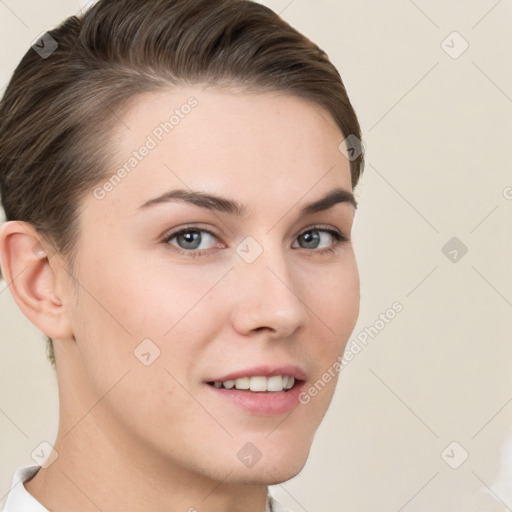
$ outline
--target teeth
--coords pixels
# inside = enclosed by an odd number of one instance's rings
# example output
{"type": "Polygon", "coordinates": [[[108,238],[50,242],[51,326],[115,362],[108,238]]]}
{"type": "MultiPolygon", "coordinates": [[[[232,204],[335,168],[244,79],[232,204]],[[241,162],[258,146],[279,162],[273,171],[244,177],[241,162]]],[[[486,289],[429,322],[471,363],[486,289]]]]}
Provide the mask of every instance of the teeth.
{"type": "Polygon", "coordinates": [[[216,381],[213,383],[214,387],[219,388],[245,390],[249,390],[253,392],[280,392],[291,389],[295,383],[294,377],[284,376],[273,376],[271,377],[257,376],[245,377],[234,380],[220,381],[216,381]]]}
{"type": "Polygon", "coordinates": [[[239,378],[235,380],[235,388],[241,390],[246,390],[250,388],[250,378],[246,377],[242,378],[239,378]]]}
{"type": "Polygon", "coordinates": [[[226,382],[225,380],[223,384],[226,389],[232,389],[235,385],[235,380],[227,380],[226,382]]]}
{"type": "Polygon", "coordinates": [[[267,379],[266,380],[266,391],[271,391],[275,392],[282,391],[284,388],[283,381],[283,377],[281,376],[274,376],[267,379]]]}

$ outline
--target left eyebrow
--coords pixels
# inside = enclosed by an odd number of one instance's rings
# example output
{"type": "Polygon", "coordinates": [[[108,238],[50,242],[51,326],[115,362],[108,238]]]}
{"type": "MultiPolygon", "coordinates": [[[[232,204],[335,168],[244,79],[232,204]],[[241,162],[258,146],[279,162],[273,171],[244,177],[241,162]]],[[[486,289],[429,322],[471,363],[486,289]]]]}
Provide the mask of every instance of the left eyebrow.
{"type": "MultiPolygon", "coordinates": [[[[192,204],[200,207],[218,211],[238,216],[244,216],[247,210],[246,206],[241,204],[236,201],[216,195],[203,192],[181,189],[174,189],[147,201],[137,208],[143,210],[154,205],[176,201],[180,201],[192,204]]],[[[358,205],[353,193],[343,188],[335,188],[319,199],[302,207],[300,211],[300,215],[309,215],[326,210],[340,203],[347,203],[352,205],[356,209],[358,205]]]]}

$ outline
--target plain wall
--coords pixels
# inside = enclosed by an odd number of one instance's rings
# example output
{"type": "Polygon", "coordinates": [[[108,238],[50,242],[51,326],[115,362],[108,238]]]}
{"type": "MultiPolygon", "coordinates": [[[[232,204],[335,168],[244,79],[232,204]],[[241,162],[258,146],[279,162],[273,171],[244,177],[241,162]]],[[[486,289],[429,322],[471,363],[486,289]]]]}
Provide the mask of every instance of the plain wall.
{"type": "MultiPolygon", "coordinates": [[[[512,461],[512,372],[512,176],[511,167],[512,103],[512,70],[508,59],[512,53],[512,3],[508,1],[451,1],[277,0],[264,2],[324,49],[339,69],[362,125],[368,162],[356,195],[360,204],[354,229],[354,241],[361,277],[361,313],[351,341],[361,339],[395,301],[404,309],[372,335],[341,373],[336,395],[316,436],[309,459],[302,473],[287,483],[273,487],[274,495],[296,512],[382,511],[497,511],[512,508],[512,461]],[[452,469],[465,451],[470,455],[460,467],[452,469]],[[454,246],[443,247],[455,236],[454,246]]],[[[29,454],[43,439],[53,443],[57,432],[58,402],[55,374],[45,357],[45,338],[18,310],[5,283],[0,284],[0,504],[5,500],[15,468],[34,463],[29,454]]],[[[34,39],[80,9],[79,2],[71,0],[6,0],[0,3],[0,91],[34,39]]]]}

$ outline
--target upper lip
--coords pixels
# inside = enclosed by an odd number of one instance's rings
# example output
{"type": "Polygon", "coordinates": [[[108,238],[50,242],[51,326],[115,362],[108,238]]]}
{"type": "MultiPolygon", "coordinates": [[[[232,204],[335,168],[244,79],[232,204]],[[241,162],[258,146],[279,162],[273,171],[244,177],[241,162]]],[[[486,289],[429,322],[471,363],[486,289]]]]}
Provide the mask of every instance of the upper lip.
{"type": "Polygon", "coordinates": [[[233,380],[244,377],[261,376],[270,377],[280,375],[293,377],[297,380],[306,380],[306,373],[301,367],[294,365],[288,364],[280,366],[262,365],[240,370],[235,371],[228,374],[207,380],[207,382],[211,382],[233,380]]]}

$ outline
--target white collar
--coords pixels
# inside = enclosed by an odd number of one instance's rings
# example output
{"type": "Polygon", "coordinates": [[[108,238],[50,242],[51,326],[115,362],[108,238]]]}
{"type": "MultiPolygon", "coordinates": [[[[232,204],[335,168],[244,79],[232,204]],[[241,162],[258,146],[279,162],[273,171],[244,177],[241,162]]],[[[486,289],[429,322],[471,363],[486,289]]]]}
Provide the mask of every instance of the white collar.
{"type": "Polygon", "coordinates": [[[25,482],[35,475],[40,468],[39,464],[31,466],[27,466],[16,469],[12,481],[11,489],[8,495],[4,508],[2,512],[50,512],[46,508],[41,505],[25,488],[23,483],[25,482]]]}
{"type": "Polygon", "coordinates": [[[285,507],[275,499],[271,493],[271,491],[269,487],[268,489],[266,507],[266,511],[264,512],[292,512],[292,511],[285,507]]]}

